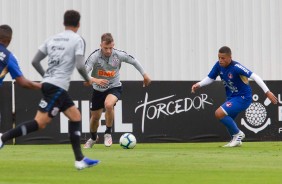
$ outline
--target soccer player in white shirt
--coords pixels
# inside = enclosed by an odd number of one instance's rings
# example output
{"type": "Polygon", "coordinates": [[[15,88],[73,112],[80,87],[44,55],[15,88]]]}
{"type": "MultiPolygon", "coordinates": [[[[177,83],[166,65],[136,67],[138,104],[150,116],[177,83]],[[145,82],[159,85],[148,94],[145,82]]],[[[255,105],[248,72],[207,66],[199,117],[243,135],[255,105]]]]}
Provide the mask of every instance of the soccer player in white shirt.
{"type": "Polygon", "coordinates": [[[8,131],[0,135],[0,147],[2,147],[6,141],[19,136],[23,136],[29,133],[42,129],[44,129],[59,112],[63,112],[69,119],[69,135],[75,157],[75,167],[79,170],[99,164],[99,160],[93,160],[84,156],[81,150],[80,139],[81,116],[80,112],[75,106],[67,91],[69,88],[71,75],[76,67],[85,80],[91,85],[93,82],[93,78],[89,78],[85,69],[84,62],[85,43],[83,39],[76,33],[80,26],[80,13],[74,10],[67,10],[64,15],[64,21],[65,31],[55,35],[46,40],[40,47],[32,62],[33,65],[38,72],[43,76],[42,87],[42,91],[43,97],[39,104],[39,108],[35,117],[33,120],[27,121],[8,131]],[[40,63],[48,55],[48,68],[45,72],[40,63]]]}

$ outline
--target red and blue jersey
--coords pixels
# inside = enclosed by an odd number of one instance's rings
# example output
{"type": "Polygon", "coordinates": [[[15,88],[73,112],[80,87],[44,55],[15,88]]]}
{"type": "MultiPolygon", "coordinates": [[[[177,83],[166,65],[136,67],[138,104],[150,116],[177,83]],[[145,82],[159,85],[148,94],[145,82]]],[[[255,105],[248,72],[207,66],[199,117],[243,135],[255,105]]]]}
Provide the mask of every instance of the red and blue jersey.
{"type": "Polygon", "coordinates": [[[252,98],[252,92],[248,79],[252,74],[252,72],[238,62],[232,60],[230,64],[226,67],[222,67],[220,66],[218,60],[208,75],[208,77],[215,80],[219,75],[224,85],[226,92],[227,99],[229,99],[233,97],[241,96],[247,98],[252,98]]]}
{"type": "MultiPolygon", "coordinates": [[[[3,71],[6,67],[12,78],[13,79],[14,79],[23,75],[19,67],[17,59],[14,56],[9,50],[7,50],[5,46],[1,44],[0,45],[0,73],[1,75],[3,71]]],[[[0,79],[0,86],[1,86],[5,77],[5,75],[3,75],[0,79]]]]}

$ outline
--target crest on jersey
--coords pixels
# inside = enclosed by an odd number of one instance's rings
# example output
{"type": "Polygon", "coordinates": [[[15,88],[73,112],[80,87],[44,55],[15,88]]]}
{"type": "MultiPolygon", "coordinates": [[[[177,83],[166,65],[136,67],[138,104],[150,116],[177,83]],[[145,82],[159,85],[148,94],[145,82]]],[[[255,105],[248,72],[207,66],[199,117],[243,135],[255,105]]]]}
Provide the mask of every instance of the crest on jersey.
{"type": "Polygon", "coordinates": [[[120,63],[120,61],[118,57],[117,56],[114,56],[113,60],[112,58],[112,62],[111,65],[115,67],[118,67],[120,63]]]}
{"type": "Polygon", "coordinates": [[[232,103],[231,102],[227,102],[226,105],[226,107],[231,107],[232,105],[232,103]]]}
{"type": "Polygon", "coordinates": [[[230,79],[234,78],[233,77],[232,73],[228,73],[228,78],[230,79]]]}
{"type": "Polygon", "coordinates": [[[98,61],[96,65],[98,66],[96,67],[102,67],[102,62],[100,61],[98,61]]]}

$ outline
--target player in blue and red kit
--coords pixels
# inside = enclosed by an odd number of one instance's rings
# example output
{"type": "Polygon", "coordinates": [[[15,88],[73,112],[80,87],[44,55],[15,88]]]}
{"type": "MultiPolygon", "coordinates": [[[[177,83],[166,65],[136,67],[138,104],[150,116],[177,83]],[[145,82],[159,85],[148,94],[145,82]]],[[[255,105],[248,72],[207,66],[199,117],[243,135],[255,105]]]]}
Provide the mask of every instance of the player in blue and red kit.
{"type": "Polygon", "coordinates": [[[41,88],[41,84],[36,82],[33,82],[25,78],[22,73],[18,64],[18,62],[16,58],[7,48],[9,45],[11,41],[12,37],[12,28],[8,25],[0,25],[0,87],[3,83],[3,81],[7,73],[10,73],[11,77],[17,81],[15,82],[21,86],[21,87],[33,89],[39,89],[41,88]]]}
{"type": "Polygon", "coordinates": [[[249,85],[248,78],[253,79],[263,90],[272,103],[277,104],[277,99],[274,95],[268,88],[261,78],[257,75],[242,65],[238,62],[232,60],[232,55],[231,50],[228,46],[224,46],[219,49],[218,57],[219,59],[213,67],[208,76],[201,81],[197,83],[192,86],[192,94],[199,88],[212,83],[219,75],[225,87],[227,99],[216,111],[215,114],[216,118],[220,120],[226,127],[229,133],[232,137],[231,141],[223,147],[234,147],[242,145],[242,141],[245,137],[245,135],[237,126],[234,120],[239,113],[246,110],[252,102],[252,91],[249,85]]]}

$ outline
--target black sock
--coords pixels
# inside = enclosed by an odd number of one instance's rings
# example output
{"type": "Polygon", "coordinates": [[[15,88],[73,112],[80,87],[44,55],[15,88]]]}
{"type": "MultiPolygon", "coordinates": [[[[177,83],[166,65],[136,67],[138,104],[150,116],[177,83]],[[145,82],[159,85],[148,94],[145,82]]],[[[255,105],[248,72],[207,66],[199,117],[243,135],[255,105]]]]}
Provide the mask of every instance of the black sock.
{"type": "Polygon", "coordinates": [[[105,134],[111,134],[111,131],[112,127],[107,127],[106,125],[106,129],[105,134]]]}
{"type": "Polygon", "coordinates": [[[97,138],[97,132],[90,132],[91,134],[91,138],[94,142],[97,138]]]}
{"type": "Polygon", "coordinates": [[[75,156],[76,161],[81,161],[84,157],[81,150],[80,139],[81,134],[80,130],[81,126],[81,121],[76,122],[70,121],[69,122],[69,136],[72,146],[73,151],[75,156]]]}
{"type": "Polygon", "coordinates": [[[2,139],[3,143],[16,137],[23,136],[35,131],[37,131],[39,127],[38,128],[38,123],[34,120],[29,120],[31,121],[27,121],[20,124],[14,128],[10,130],[9,130],[2,135],[2,139]]]}

